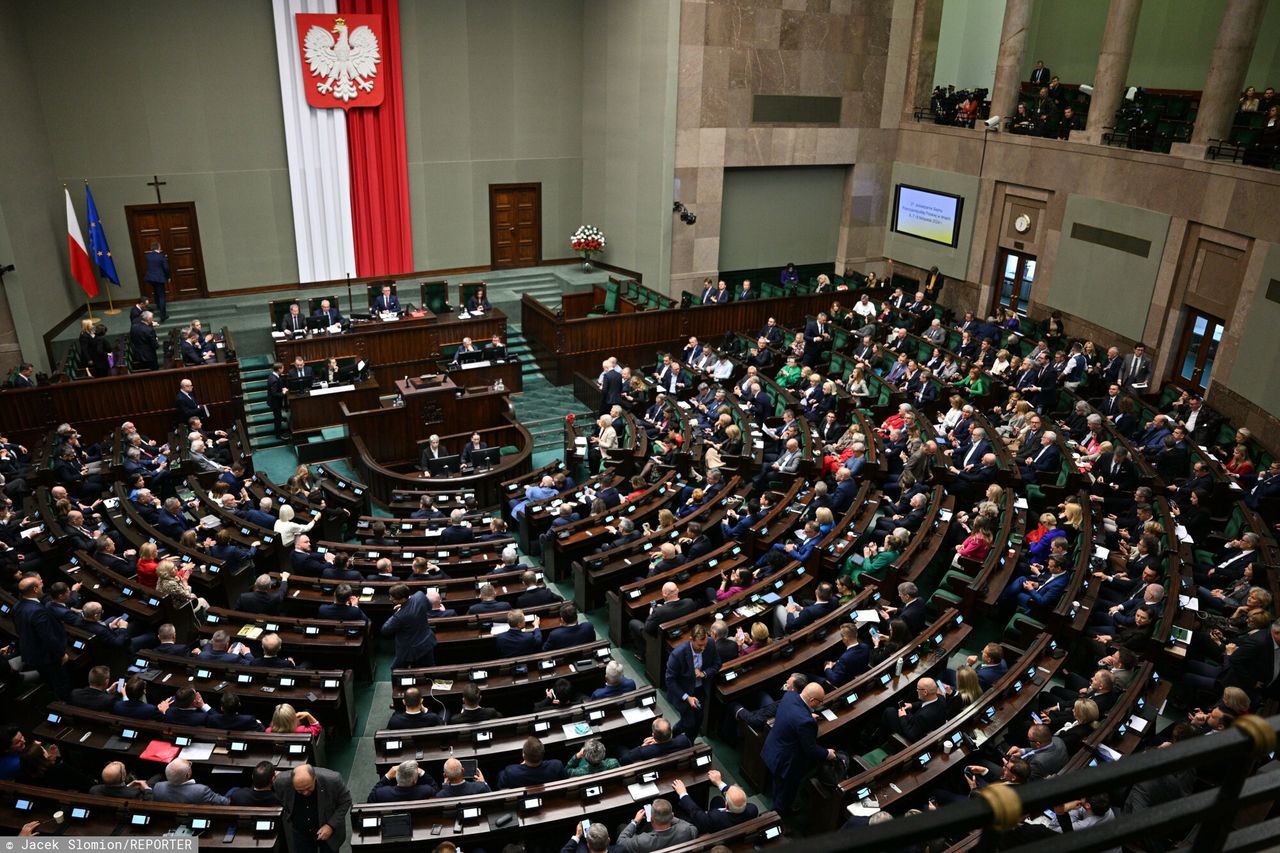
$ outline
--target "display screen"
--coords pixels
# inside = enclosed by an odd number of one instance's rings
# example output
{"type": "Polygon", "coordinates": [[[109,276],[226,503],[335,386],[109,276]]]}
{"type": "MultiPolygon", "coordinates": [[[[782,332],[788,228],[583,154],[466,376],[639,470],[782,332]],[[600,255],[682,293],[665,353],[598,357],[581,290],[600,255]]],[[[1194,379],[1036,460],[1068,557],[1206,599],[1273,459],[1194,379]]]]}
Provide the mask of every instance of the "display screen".
{"type": "Polygon", "coordinates": [[[928,190],[904,184],[898,184],[895,188],[894,218],[892,228],[896,232],[952,247],[957,245],[963,199],[958,196],[928,190]]]}

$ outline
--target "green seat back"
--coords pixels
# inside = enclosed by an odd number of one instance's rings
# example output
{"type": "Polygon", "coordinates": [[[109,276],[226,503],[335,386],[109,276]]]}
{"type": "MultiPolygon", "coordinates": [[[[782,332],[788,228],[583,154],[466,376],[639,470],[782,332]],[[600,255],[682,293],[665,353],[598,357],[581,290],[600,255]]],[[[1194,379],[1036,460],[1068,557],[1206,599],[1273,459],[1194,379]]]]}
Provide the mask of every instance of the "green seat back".
{"type": "Polygon", "coordinates": [[[448,286],[446,281],[431,281],[420,284],[420,296],[421,304],[428,310],[437,314],[447,313],[448,307],[448,286]]]}
{"type": "Polygon", "coordinates": [[[619,287],[617,283],[610,281],[605,286],[605,296],[603,306],[606,313],[616,313],[618,309],[619,295],[619,287]]]}

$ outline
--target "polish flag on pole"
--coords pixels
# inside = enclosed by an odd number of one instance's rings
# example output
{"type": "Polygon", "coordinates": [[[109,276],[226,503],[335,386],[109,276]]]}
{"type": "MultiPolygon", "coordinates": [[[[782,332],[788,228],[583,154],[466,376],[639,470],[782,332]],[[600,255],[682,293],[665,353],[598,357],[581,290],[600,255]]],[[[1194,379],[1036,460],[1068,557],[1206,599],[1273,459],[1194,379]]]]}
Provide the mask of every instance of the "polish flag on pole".
{"type": "Polygon", "coordinates": [[[66,199],[68,239],[71,273],[84,291],[87,297],[95,297],[98,293],[98,283],[72,203],[68,190],[64,187],[66,199]]]}

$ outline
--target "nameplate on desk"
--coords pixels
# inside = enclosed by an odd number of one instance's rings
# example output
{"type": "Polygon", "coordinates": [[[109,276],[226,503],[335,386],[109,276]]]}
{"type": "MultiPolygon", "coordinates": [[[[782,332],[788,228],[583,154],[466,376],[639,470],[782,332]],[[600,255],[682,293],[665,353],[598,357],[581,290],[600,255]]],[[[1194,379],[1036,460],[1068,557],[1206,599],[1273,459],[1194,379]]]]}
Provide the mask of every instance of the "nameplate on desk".
{"type": "Polygon", "coordinates": [[[467,370],[491,366],[492,362],[489,360],[482,360],[479,361],[460,364],[458,369],[467,370]]]}
{"type": "Polygon", "coordinates": [[[355,384],[349,384],[333,385],[327,387],[315,386],[309,391],[309,396],[316,397],[330,394],[346,392],[355,390],[355,384]]]}

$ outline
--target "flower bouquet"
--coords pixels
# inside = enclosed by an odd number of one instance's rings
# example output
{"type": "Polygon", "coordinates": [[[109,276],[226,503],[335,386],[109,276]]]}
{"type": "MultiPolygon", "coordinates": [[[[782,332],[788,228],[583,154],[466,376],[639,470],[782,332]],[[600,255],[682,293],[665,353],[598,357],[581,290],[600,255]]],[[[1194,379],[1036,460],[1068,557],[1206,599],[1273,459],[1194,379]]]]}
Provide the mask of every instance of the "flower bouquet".
{"type": "Polygon", "coordinates": [[[581,225],[570,239],[571,247],[573,251],[581,254],[584,262],[584,271],[590,269],[591,256],[602,252],[607,244],[605,236],[599,228],[591,225],[581,225]]]}

